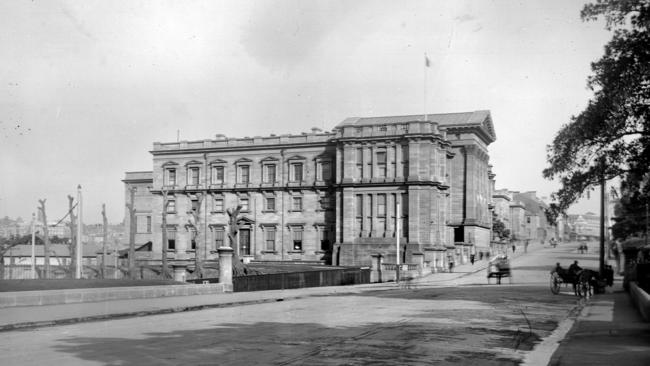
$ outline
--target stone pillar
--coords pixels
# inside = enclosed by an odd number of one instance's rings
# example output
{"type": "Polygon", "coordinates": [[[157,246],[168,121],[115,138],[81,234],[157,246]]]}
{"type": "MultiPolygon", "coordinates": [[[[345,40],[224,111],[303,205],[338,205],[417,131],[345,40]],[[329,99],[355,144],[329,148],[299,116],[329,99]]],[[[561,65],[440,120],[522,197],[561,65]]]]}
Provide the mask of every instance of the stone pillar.
{"type": "Polygon", "coordinates": [[[181,264],[177,265],[177,264],[173,265],[172,264],[173,270],[173,275],[174,281],[181,282],[185,282],[186,280],[186,269],[187,265],[181,264]]]}
{"type": "Polygon", "coordinates": [[[229,247],[220,247],[217,249],[219,257],[219,283],[224,285],[224,289],[223,287],[224,292],[233,292],[232,271],[232,258],[234,250],[229,247]]]}
{"type": "Polygon", "coordinates": [[[418,266],[418,272],[421,277],[423,275],[425,270],[424,265],[425,264],[424,259],[424,253],[417,252],[413,252],[412,255],[413,262],[418,266]]]}
{"type": "Polygon", "coordinates": [[[371,283],[382,282],[382,270],[381,265],[383,260],[383,256],[382,255],[378,253],[373,253],[375,254],[371,254],[372,259],[371,266],[371,276],[370,281],[371,283]]]}

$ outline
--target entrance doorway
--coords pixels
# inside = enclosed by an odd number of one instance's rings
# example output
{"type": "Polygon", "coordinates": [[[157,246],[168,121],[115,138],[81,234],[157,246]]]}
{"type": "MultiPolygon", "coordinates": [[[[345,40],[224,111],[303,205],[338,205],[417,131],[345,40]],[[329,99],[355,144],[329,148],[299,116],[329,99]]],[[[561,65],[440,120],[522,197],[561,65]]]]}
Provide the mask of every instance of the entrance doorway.
{"type": "Polygon", "coordinates": [[[239,238],[240,254],[243,255],[250,255],[250,229],[241,229],[239,232],[239,238]]]}

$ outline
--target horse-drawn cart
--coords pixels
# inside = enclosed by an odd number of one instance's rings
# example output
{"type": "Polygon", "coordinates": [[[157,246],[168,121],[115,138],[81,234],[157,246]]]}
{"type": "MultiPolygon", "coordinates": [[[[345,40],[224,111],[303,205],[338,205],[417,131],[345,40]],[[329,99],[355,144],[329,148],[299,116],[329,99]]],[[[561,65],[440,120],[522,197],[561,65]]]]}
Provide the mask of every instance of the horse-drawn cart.
{"type": "Polygon", "coordinates": [[[512,274],[509,261],[507,255],[497,255],[490,260],[487,269],[487,273],[488,285],[490,282],[490,278],[495,277],[497,281],[497,284],[501,284],[501,277],[508,277],[511,284],[512,282],[512,274]]]}

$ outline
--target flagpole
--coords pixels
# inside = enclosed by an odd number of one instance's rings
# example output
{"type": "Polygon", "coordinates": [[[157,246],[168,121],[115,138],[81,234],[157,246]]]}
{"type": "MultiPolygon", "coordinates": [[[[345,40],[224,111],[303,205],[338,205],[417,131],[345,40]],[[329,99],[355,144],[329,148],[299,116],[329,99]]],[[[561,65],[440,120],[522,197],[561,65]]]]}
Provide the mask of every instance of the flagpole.
{"type": "Polygon", "coordinates": [[[424,82],[424,104],[423,102],[424,110],[424,121],[427,121],[428,117],[427,108],[427,94],[428,74],[429,60],[427,55],[425,51],[424,57],[425,55],[425,60],[424,75],[425,73],[424,82]]]}

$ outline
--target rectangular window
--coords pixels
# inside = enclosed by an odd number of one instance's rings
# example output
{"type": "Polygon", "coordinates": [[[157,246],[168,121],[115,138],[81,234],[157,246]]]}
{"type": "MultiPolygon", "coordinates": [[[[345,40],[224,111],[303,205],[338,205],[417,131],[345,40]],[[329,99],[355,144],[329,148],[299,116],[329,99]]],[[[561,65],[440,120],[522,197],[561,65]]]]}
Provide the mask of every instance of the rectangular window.
{"type": "Polygon", "coordinates": [[[199,168],[197,167],[190,167],[188,171],[188,185],[198,185],[199,183],[199,168]]]}
{"type": "Polygon", "coordinates": [[[266,210],[269,211],[275,211],[275,197],[266,197],[266,210]]]}
{"type": "Polygon", "coordinates": [[[356,151],[356,163],[357,177],[359,178],[363,178],[363,149],[361,148],[357,148],[356,151]]]}
{"type": "Polygon", "coordinates": [[[320,249],[323,251],[331,251],[330,244],[330,231],[325,230],[321,230],[320,233],[320,240],[321,244],[320,249]]]}
{"type": "Polygon", "coordinates": [[[409,149],[408,145],[403,145],[401,146],[402,154],[402,176],[406,179],[409,175],[409,149]]]}
{"type": "Polygon", "coordinates": [[[386,194],[378,194],[377,197],[377,216],[380,217],[386,217],[386,194]]]}
{"type": "Polygon", "coordinates": [[[321,161],[323,162],[318,162],[317,167],[317,180],[319,181],[323,181],[330,180],[331,178],[331,165],[329,161],[321,161]]]}
{"type": "Polygon", "coordinates": [[[194,250],[196,249],[196,242],[197,232],[195,227],[190,227],[189,229],[190,233],[191,245],[191,249],[194,250]]]}
{"type": "Polygon", "coordinates": [[[249,211],[249,199],[247,198],[242,198],[239,201],[240,206],[241,204],[241,211],[249,211]]]}
{"type": "Polygon", "coordinates": [[[223,228],[216,228],[214,232],[214,238],[215,248],[219,248],[224,246],[224,233],[225,233],[223,228]]]}
{"type": "Polygon", "coordinates": [[[408,214],[409,210],[408,199],[408,193],[402,193],[401,196],[401,208],[400,208],[402,212],[400,213],[401,217],[401,236],[404,237],[408,237],[408,214]]]}
{"type": "Polygon", "coordinates": [[[295,229],[292,231],[293,239],[293,250],[296,251],[301,251],[302,249],[303,232],[302,229],[295,229]]]}
{"type": "Polygon", "coordinates": [[[224,199],[222,198],[215,198],[214,200],[214,204],[213,211],[216,212],[223,212],[224,210],[224,199]]]}
{"type": "Polygon", "coordinates": [[[146,231],[147,233],[151,233],[152,231],[152,218],[151,216],[147,216],[146,219],[146,231]]]}
{"type": "Polygon", "coordinates": [[[192,199],[191,200],[191,211],[194,213],[198,213],[200,208],[199,205],[199,200],[195,198],[194,198],[192,199]]]}
{"type": "Polygon", "coordinates": [[[302,211],[302,197],[293,197],[292,200],[292,210],[295,211],[302,211]]]}
{"type": "Polygon", "coordinates": [[[268,165],[264,165],[264,169],[263,180],[264,183],[274,183],[276,180],[276,165],[272,164],[266,164],[268,165]]]}
{"type": "Polygon", "coordinates": [[[275,251],[275,244],[276,232],[275,228],[271,227],[267,227],[266,229],[265,227],[265,234],[266,250],[269,251],[275,251]]]}
{"type": "Polygon", "coordinates": [[[363,215],[363,195],[359,194],[357,194],[356,197],[356,216],[358,217],[362,217],[363,215]]]}
{"type": "Polygon", "coordinates": [[[174,214],[172,213],[176,213],[176,204],[175,200],[168,200],[167,209],[167,213],[174,214]]]}
{"type": "Polygon", "coordinates": [[[166,172],[166,180],[165,185],[170,186],[175,186],[176,184],[176,169],[167,169],[166,172]]]}
{"type": "Polygon", "coordinates": [[[212,175],[211,180],[212,184],[223,184],[224,182],[224,167],[222,166],[213,166],[212,169],[212,175]]]}
{"type": "Polygon", "coordinates": [[[373,215],[373,196],[369,194],[367,197],[367,202],[368,206],[367,215],[368,230],[370,233],[373,229],[373,219],[372,221],[373,215]]]}
{"type": "Polygon", "coordinates": [[[175,250],[176,233],[176,229],[174,228],[167,228],[167,250],[175,250]]]}
{"type": "Polygon", "coordinates": [[[238,175],[239,180],[238,183],[249,183],[250,181],[250,167],[248,166],[240,166],[238,167],[239,173],[239,177],[238,175]]]}
{"type": "Polygon", "coordinates": [[[387,169],[387,156],[386,151],[379,151],[381,152],[377,152],[377,177],[381,178],[385,178],[386,177],[387,169]]]}
{"type": "Polygon", "coordinates": [[[147,220],[148,216],[137,216],[135,217],[136,223],[136,232],[139,233],[147,233],[151,231],[147,231],[147,220]]]}
{"type": "Polygon", "coordinates": [[[303,164],[301,163],[293,163],[291,164],[290,175],[290,180],[294,182],[301,182],[303,179],[303,164]]]}

